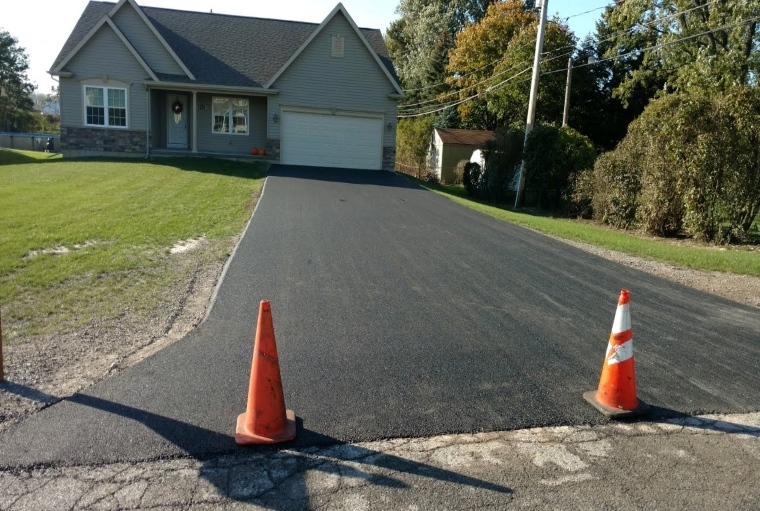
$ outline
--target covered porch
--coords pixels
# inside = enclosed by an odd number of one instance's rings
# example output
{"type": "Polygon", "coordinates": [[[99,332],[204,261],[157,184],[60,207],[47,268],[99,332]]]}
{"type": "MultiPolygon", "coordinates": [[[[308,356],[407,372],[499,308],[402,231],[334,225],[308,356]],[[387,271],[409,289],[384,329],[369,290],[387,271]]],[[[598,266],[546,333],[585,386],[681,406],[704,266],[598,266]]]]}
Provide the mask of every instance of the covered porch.
{"type": "Polygon", "coordinates": [[[241,90],[214,90],[191,88],[184,85],[155,85],[148,85],[149,103],[149,130],[150,152],[158,154],[199,154],[246,157],[253,153],[265,152],[267,144],[268,96],[277,92],[257,93],[241,90]]]}

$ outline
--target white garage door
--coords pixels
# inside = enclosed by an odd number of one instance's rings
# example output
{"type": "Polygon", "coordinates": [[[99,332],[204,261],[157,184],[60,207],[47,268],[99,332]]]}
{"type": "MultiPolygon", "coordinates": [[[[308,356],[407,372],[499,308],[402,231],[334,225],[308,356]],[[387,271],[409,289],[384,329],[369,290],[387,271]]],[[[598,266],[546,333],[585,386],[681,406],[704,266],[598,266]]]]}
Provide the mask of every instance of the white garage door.
{"type": "Polygon", "coordinates": [[[282,164],[321,166],[363,169],[382,169],[382,140],[383,120],[379,118],[370,118],[335,115],[328,115],[294,112],[284,112],[282,116],[281,131],[282,164]]]}

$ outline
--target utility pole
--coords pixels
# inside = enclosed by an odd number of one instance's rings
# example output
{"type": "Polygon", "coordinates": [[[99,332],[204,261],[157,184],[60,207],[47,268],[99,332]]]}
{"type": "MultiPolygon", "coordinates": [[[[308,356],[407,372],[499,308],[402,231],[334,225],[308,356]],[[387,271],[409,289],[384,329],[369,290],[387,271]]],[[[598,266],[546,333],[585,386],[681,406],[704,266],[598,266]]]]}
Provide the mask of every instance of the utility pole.
{"type": "Polygon", "coordinates": [[[572,56],[568,60],[567,77],[565,95],[564,108],[562,126],[567,126],[568,117],[569,117],[570,98],[570,94],[572,75],[572,56]]]}
{"type": "MultiPolygon", "coordinates": [[[[535,121],[535,109],[538,90],[541,60],[548,7],[548,0],[541,1],[541,11],[534,59],[527,118],[526,124],[524,148],[535,121]]],[[[524,204],[524,195],[525,177],[524,170],[525,162],[523,157],[518,176],[518,188],[515,200],[515,208],[524,204]]]]}

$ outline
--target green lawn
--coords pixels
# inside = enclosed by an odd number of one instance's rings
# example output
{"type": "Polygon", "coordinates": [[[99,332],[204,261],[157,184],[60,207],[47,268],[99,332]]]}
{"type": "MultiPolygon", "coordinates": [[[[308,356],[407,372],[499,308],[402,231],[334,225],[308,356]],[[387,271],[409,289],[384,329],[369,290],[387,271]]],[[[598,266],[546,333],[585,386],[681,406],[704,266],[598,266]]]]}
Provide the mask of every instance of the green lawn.
{"type": "Polygon", "coordinates": [[[549,217],[491,205],[471,199],[463,186],[433,185],[410,178],[421,185],[458,203],[496,218],[565,239],[584,242],[637,256],[666,262],[695,269],[727,272],[755,276],[760,276],[760,252],[757,245],[744,247],[686,246],[669,240],[648,238],[629,232],[611,229],[585,221],[549,217]]]}
{"type": "Polygon", "coordinates": [[[251,213],[263,183],[264,165],[203,158],[160,159],[149,161],[68,160],[39,153],[0,151],[0,304],[3,308],[4,335],[10,340],[34,334],[68,330],[97,319],[116,318],[127,309],[138,314],[160,306],[166,286],[186,280],[199,262],[224,259],[251,213]],[[192,258],[170,254],[171,247],[178,241],[201,237],[206,240],[192,258]]]}

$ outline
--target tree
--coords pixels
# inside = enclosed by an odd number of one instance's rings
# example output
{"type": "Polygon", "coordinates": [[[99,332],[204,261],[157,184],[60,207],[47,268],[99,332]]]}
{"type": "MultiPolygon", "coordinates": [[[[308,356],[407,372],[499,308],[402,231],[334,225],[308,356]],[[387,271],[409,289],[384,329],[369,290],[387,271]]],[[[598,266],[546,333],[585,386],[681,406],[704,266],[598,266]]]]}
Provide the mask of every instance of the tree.
{"type": "Polygon", "coordinates": [[[29,81],[26,73],[29,67],[28,58],[23,48],[18,46],[18,41],[5,31],[0,31],[0,128],[9,131],[23,131],[34,125],[37,120],[34,114],[34,102],[30,96],[34,89],[34,85],[29,81]]]}
{"type": "Polygon", "coordinates": [[[401,16],[390,24],[386,34],[386,43],[403,87],[407,92],[407,104],[427,100],[448,90],[444,81],[448,60],[449,50],[453,47],[455,36],[469,24],[476,22],[484,16],[488,5],[496,0],[401,0],[396,12],[401,16]]]}
{"type": "Polygon", "coordinates": [[[627,102],[642,90],[650,91],[645,96],[653,97],[652,90],[671,92],[695,92],[724,93],[737,86],[753,85],[760,70],[758,19],[760,15],[760,3],[756,0],[725,0],[717,1],[695,0],[627,0],[607,9],[603,17],[610,34],[604,48],[604,57],[617,57],[618,64],[627,67],[627,73],[618,75],[622,78],[614,93],[627,102]]]}
{"type": "MultiPolygon", "coordinates": [[[[526,118],[530,83],[530,73],[537,34],[538,16],[534,11],[528,10],[520,0],[508,0],[490,5],[484,18],[479,22],[468,25],[456,38],[456,44],[450,55],[448,69],[450,85],[458,91],[461,101],[478,94],[478,97],[463,102],[458,108],[464,125],[472,128],[489,129],[521,121],[526,118]]],[[[567,55],[571,53],[576,39],[566,25],[554,19],[546,28],[544,50],[547,55],[542,61],[542,78],[540,84],[537,114],[538,120],[549,122],[561,120],[565,81],[565,76],[554,72],[565,68],[567,55]]]]}

